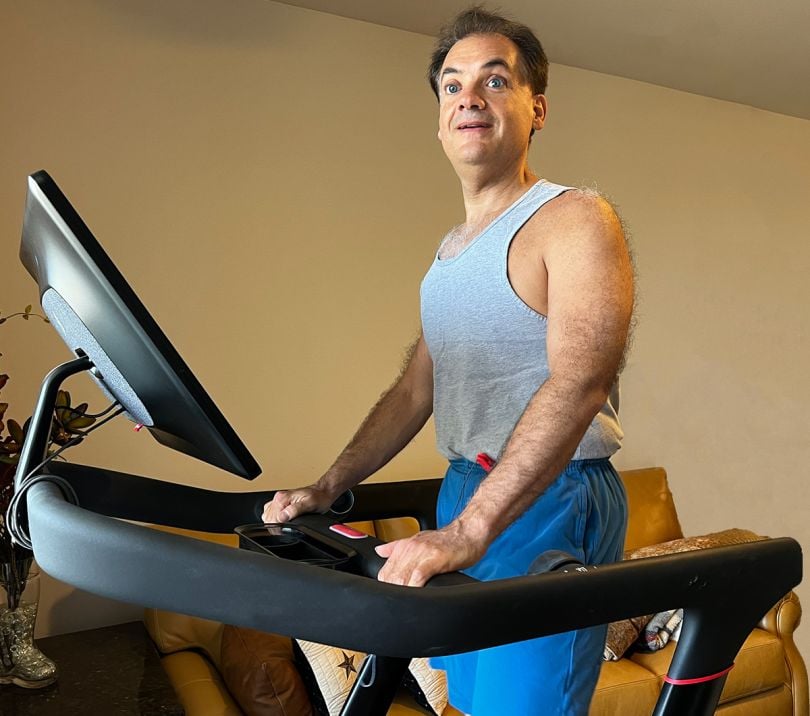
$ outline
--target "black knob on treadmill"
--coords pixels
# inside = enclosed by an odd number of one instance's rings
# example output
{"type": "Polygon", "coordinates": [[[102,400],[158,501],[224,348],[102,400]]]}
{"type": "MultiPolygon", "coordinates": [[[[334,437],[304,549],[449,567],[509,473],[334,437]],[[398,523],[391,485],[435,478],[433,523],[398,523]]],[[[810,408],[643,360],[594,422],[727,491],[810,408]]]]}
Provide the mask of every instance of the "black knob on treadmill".
{"type": "Polygon", "coordinates": [[[531,564],[528,569],[527,574],[530,575],[539,574],[556,571],[567,571],[584,565],[577,558],[566,552],[559,550],[549,550],[540,554],[531,564]]]}
{"type": "Polygon", "coordinates": [[[330,507],[330,513],[337,515],[344,515],[350,512],[354,505],[355,499],[351,490],[347,490],[340,495],[330,507]]]}

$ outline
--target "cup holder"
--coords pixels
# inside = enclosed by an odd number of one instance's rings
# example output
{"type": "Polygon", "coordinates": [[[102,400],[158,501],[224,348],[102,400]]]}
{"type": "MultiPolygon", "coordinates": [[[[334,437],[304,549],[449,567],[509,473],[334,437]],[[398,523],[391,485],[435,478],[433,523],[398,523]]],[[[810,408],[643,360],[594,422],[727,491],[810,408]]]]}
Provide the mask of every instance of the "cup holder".
{"type": "Polygon", "coordinates": [[[351,559],[356,553],[317,534],[301,528],[285,524],[262,524],[237,526],[234,531],[239,535],[239,547],[244,549],[270,555],[277,558],[320,567],[337,568],[351,559]]]}

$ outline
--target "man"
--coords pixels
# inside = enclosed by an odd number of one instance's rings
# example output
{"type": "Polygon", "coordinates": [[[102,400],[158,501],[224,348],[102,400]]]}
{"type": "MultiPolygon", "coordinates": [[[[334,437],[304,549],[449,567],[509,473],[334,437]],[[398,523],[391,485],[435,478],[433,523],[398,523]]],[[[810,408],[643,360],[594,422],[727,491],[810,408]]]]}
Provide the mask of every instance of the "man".
{"type": "MultiPolygon", "coordinates": [[[[379,401],[331,468],[311,487],[280,492],[265,507],[265,521],[287,521],[307,511],[325,512],[339,495],[373,473],[404,448],[434,412],[439,447],[450,461],[437,506],[438,529],[378,547],[386,562],[378,577],[381,581],[419,587],[436,574],[460,569],[479,579],[497,579],[525,574],[536,556],[549,549],[561,549],[592,565],[621,558],[626,520],[625,498],[620,480],[607,459],[620,447],[617,380],[627,340],[633,303],[633,274],[621,226],[611,206],[597,195],[540,180],[527,165],[530,138],[545,125],[547,62],[540,43],[528,28],[475,8],[462,13],[440,33],[429,77],[439,102],[439,139],[461,182],[467,221],[447,234],[422,285],[422,334],[413,346],[400,377],[379,401]]],[[[605,628],[600,627],[434,660],[447,671],[451,703],[465,713],[483,716],[502,714],[586,714],[600,668],[605,628]]]]}

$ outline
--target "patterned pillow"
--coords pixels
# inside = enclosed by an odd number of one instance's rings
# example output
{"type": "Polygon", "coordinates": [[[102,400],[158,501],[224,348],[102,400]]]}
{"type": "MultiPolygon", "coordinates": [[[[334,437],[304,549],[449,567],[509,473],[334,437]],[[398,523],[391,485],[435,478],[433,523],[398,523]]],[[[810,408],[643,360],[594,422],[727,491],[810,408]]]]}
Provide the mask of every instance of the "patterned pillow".
{"type": "MultiPolygon", "coordinates": [[[[366,654],[301,640],[293,640],[293,652],[315,712],[319,716],[338,716],[356,680],[366,654]]],[[[403,685],[426,712],[435,716],[440,716],[446,708],[448,699],[445,672],[432,668],[426,659],[412,659],[403,681],[403,685]]]]}
{"type": "MultiPolygon", "coordinates": [[[[728,546],[761,540],[766,538],[744,529],[734,528],[706,535],[683,538],[644,547],[625,553],[625,560],[653,557],[683,552],[722,546],[728,546]]],[[[626,651],[631,648],[644,632],[648,625],[657,615],[643,615],[622,620],[609,625],[604,654],[604,661],[616,661],[622,658],[626,651]]],[[[646,639],[647,647],[651,646],[650,639],[646,639]]],[[[661,640],[666,644],[666,639],[661,640]]]]}

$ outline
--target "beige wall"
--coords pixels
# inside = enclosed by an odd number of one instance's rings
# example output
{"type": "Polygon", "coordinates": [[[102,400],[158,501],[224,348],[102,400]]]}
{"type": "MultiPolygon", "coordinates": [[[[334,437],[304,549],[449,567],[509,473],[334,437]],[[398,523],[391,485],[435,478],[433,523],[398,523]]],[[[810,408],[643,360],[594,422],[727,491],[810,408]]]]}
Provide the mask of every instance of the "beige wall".
{"type": "MultiPolygon", "coordinates": [[[[587,71],[558,66],[552,69],[550,124],[534,162],[547,174],[563,182],[595,184],[614,200],[627,221],[635,250],[639,279],[638,329],[624,378],[622,414],[628,440],[615,462],[621,468],[655,464],[666,466],[685,533],[696,534],[739,525],[772,536],[789,535],[810,546],[808,464],[810,453],[805,414],[810,400],[808,325],[810,290],[806,277],[810,261],[810,216],[807,205],[810,182],[810,122],[587,71]]],[[[810,655],[810,629],[797,632],[802,653],[810,655]]],[[[808,602],[805,585],[797,591],[808,602]]]]}
{"type": "MultiPolygon", "coordinates": [[[[114,424],[74,451],[71,459],[219,489],[272,489],[314,478],[325,467],[396,371],[404,346],[418,330],[418,284],[443,229],[461,219],[459,192],[434,136],[435,104],[421,76],[431,40],[426,37],[258,0],[105,3],[91,0],[18,4],[0,0],[7,41],[0,45],[3,157],[0,169],[0,311],[36,301],[35,287],[16,259],[25,174],[46,167],[57,180],[266,470],[250,484],[163,449],[125,423],[114,424]]],[[[806,195],[810,180],[810,122],[558,65],[552,68],[550,123],[535,142],[533,164],[540,173],[559,182],[597,185],[618,204],[632,233],[640,276],[639,327],[624,381],[623,414],[628,435],[618,466],[667,466],[686,532],[696,533],[738,525],[810,543],[805,515],[808,495],[803,465],[810,457],[802,418],[810,397],[802,371],[807,358],[807,287],[798,273],[810,264],[806,195]]],[[[0,327],[12,415],[27,410],[40,377],[67,352],[47,327],[14,323],[0,327]]],[[[40,633],[55,633],[137,617],[137,609],[101,600],[46,579],[40,633]]],[[[429,431],[382,473],[382,480],[438,474],[442,469],[429,431]]],[[[73,392],[103,404],[94,386],[74,378],[73,392]]],[[[799,630],[803,653],[810,653],[810,630],[799,630]]]]}

